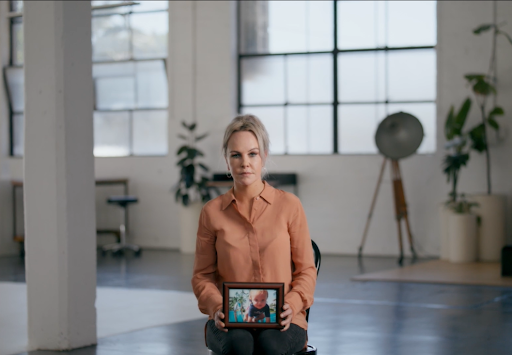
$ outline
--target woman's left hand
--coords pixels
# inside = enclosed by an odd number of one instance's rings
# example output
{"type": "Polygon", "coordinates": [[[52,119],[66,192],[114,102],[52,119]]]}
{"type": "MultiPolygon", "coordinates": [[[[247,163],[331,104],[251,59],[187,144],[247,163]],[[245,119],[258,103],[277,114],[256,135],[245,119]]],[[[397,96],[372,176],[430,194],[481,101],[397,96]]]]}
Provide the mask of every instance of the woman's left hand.
{"type": "Polygon", "coordinates": [[[290,326],[293,316],[293,314],[292,309],[289,304],[285,303],[283,307],[284,313],[283,311],[280,315],[282,320],[281,325],[285,327],[280,331],[286,331],[290,326]]]}

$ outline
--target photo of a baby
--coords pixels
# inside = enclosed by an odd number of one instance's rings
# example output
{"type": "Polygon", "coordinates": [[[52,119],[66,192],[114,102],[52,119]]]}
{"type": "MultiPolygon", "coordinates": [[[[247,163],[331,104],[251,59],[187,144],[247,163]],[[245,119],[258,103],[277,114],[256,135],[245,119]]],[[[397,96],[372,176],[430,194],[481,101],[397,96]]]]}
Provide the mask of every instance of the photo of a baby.
{"type": "Polygon", "coordinates": [[[276,290],[270,289],[229,289],[229,322],[255,323],[276,323],[276,290]]]}

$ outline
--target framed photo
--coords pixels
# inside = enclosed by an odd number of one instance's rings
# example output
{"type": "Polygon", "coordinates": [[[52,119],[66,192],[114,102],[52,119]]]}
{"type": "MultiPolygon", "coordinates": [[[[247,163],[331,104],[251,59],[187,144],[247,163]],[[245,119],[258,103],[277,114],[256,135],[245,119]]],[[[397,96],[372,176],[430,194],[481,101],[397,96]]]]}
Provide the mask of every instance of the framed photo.
{"type": "Polygon", "coordinates": [[[269,328],[282,329],[280,313],[281,314],[284,303],[284,283],[255,283],[223,282],[223,308],[225,316],[224,322],[226,328],[269,328]]]}

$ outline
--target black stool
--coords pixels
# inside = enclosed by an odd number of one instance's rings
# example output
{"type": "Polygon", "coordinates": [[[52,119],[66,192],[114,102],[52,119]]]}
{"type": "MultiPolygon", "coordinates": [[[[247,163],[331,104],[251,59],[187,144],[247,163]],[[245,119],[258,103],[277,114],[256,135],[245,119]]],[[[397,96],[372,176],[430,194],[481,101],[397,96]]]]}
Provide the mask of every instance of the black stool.
{"type": "Polygon", "coordinates": [[[115,204],[121,207],[120,211],[121,211],[120,238],[120,243],[114,243],[106,245],[102,247],[102,253],[105,254],[109,250],[111,250],[113,254],[121,254],[124,249],[130,249],[134,251],[136,255],[140,255],[141,249],[138,245],[126,244],[126,224],[125,217],[126,209],[129,204],[138,202],[138,198],[133,196],[112,196],[107,199],[107,203],[111,204],[115,204]]]}

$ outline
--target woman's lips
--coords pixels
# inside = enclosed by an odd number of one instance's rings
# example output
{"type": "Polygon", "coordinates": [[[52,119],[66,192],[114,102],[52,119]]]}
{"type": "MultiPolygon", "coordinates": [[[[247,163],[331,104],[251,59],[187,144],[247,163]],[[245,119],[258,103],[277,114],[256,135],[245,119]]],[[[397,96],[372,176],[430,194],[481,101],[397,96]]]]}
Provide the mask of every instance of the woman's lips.
{"type": "Polygon", "coordinates": [[[242,173],[239,175],[246,176],[252,174],[250,173],[246,172],[248,173],[242,173]]]}

